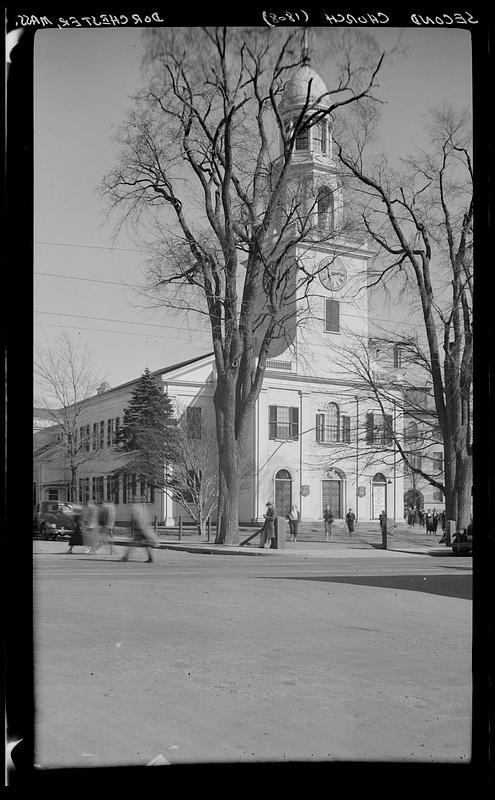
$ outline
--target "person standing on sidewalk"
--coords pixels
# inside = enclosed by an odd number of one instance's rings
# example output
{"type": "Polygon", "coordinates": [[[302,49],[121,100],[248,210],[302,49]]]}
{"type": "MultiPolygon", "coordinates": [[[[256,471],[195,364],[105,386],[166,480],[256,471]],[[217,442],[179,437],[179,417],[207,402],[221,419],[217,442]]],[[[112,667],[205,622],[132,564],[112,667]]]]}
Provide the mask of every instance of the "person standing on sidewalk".
{"type": "MultiPolygon", "coordinates": [[[[150,526],[148,510],[146,506],[146,497],[142,496],[139,502],[132,505],[132,513],[135,527],[134,534],[134,541],[143,542],[148,555],[146,562],[151,563],[154,559],[150,548],[158,546],[158,538],[150,526]]],[[[129,553],[133,546],[131,545],[126,547],[125,553],[120,560],[126,562],[129,560],[129,553]]]]}
{"type": "Polygon", "coordinates": [[[330,540],[332,536],[332,524],[334,520],[334,517],[329,505],[327,504],[325,507],[323,514],[324,522],[326,542],[330,540]]]}
{"type": "Polygon", "coordinates": [[[299,511],[297,505],[293,504],[290,511],[289,516],[289,525],[291,537],[291,541],[296,542],[297,538],[299,518],[300,516],[299,511]]]}
{"type": "Polygon", "coordinates": [[[274,536],[274,526],[275,510],[271,501],[268,501],[266,505],[265,522],[262,529],[260,540],[260,547],[263,549],[268,541],[268,547],[270,548],[272,539],[274,536]]]}
{"type": "Polygon", "coordinates": [[[356,517],[354,513],[350,507],[346,516],[346,523],[348,528],[349,534],[351,536],[354,531],[355,521],[356,517]]]}

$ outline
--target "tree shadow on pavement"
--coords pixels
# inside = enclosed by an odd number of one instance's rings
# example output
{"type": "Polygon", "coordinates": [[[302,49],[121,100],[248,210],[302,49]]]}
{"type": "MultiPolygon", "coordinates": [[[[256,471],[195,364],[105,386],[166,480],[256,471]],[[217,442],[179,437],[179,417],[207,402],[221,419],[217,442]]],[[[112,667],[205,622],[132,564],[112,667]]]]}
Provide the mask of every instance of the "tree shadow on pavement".
{"type": "Polygon", "coordinates": [[[375,587],[427,593],[468,600],[472,600],[472,584],[471,575],[436,575],[432,576],[416,575],[398,576],[362,576],[358,577],[348,576],[261,576],[256,579],[293,580],[318,581],[375,587]]]}

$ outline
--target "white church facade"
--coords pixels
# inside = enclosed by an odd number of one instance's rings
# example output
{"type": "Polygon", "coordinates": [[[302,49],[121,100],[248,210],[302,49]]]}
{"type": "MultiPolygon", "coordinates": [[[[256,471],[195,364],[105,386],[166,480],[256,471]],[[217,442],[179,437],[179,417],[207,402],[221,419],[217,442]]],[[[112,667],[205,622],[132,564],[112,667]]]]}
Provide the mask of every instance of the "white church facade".
{"type": "MultiPolygon", "coordinates": [[[[296,320],[287,337],[274,343],[252,419],[243,463],[239,515],[241,525],[262,522],[267,500],[273,500],[278,515],[286,515],[292,504],[297,504],[303,521],[320,521],[327,503],[338,520],[352,507],[359,521],[377,520],[383,510],[391,518],[402,519],[404,490],[402,474],[383,453],[392,444],[383,413],[396,424],[392,397],[389,407],[382,409],[369,403],[344,354],[368,338],[368,265],[374,254],[364,240],[346,237],[343,219],[343,191],[334,154],[330,122],[325,118],[297,137],[287,192],[302,192],[307,214],[312,216],[316,235],[294,247],[291,257],[308,272],[319,276],[295,291],[296,320]]],[[[79,499],[103,495],[117,503],[117,519],[126,520],[130,515],[128,496],[124,496],[123,487],[110,481],[112,432],[116,419],[121,418],[136,381],[109,389],[94,397],[81,417],[81,425],[97,437],[99,454],[82,465],[79,480],[84,489],[79,499]]],[[[215,362],[212,354],[154,372],[163,384],[163,388],[178,408],[195,407],[202,426],[214,427],[215,362]]],[[[289,126],[306,100],[309,81],[314,100],[328,91],[319,75],[306,64],[286,86],[282,108],[285,123],[289,126]]],[[[160,523],[173,525],[184,512],[165,491],[149,494],[150,509],[160,523]]],[[[40,482],[39,499],[45,491],[40,482]]]]}

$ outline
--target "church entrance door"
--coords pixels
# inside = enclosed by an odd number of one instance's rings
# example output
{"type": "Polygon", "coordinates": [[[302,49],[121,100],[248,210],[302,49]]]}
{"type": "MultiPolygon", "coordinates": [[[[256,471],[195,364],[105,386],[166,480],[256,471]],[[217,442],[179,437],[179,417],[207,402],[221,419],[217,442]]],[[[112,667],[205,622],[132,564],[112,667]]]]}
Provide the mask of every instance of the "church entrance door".
{"type": "Polygon", "coordinates": [[[275,511],[277,516],[286,516],[289,514],[292,503],[292,481],[290,473],[286,470],[279,470],[275,476],[275,511]]]}
{"type": "Polygon", "coordinates": [[[342,493],[341,489],[343,481],[335,479],[327,479],[322,481],[322,512],[325,507],[328,504],[335,518],[342,518],[342,493]]]}

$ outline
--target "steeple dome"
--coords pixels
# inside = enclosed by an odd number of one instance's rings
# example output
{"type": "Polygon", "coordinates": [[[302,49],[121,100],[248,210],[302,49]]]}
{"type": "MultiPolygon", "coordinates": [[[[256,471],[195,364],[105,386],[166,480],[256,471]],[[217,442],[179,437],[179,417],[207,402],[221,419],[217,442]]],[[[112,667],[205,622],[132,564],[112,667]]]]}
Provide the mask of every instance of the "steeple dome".
{"type": "Polygon", "coordinates": [[[309,105],[315,107],[325,109],[331,105],[331,99],[327,96],[322,98],[322,95],[326,95],[328,90],[321,76],[311,67],[306,63],[297,69],[285,86],[281,102],[281,110],[284,112],[299,109],[303,106],[308,97],[308,88],[311,80],[309,99],[309,105]]]}

